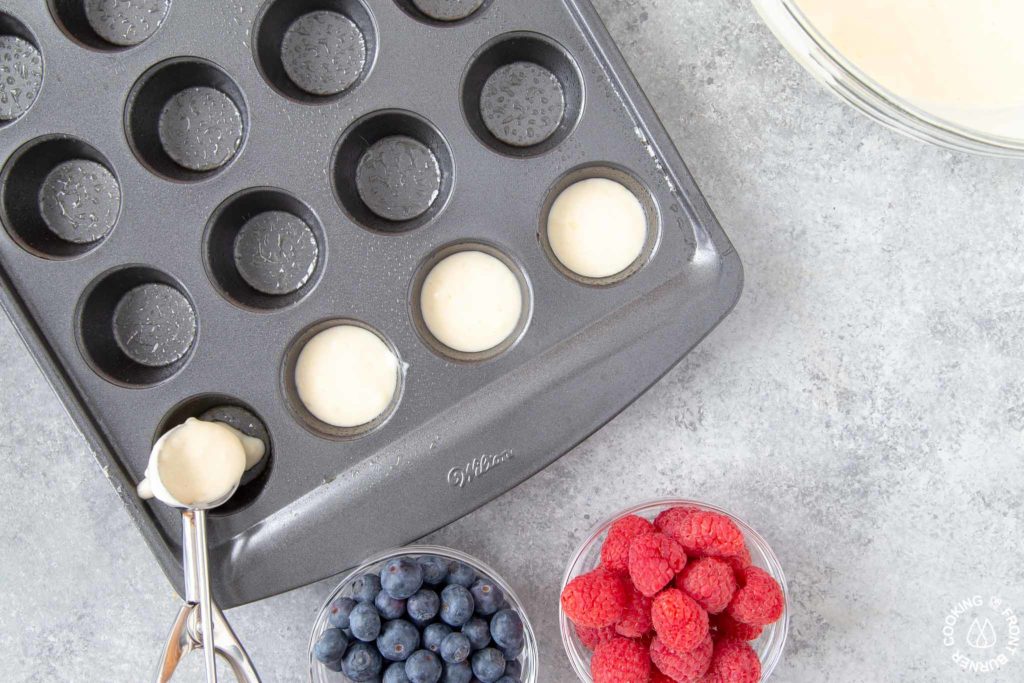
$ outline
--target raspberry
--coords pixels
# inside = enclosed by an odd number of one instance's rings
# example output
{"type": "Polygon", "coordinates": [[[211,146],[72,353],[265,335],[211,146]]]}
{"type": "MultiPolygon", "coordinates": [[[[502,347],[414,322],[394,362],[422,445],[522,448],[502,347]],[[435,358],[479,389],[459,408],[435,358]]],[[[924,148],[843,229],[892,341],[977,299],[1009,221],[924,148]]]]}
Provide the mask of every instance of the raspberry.
{"type": "Polygon", "coordinates": [[[701,683],[759,683],[761,676],[761,663],[755,651],[747,642],[732,638],[720,638],[715,643],[710,666],[701,683]]]}
{"type": "Polygon", "coordinates": [[[618,520],[611,526],[601,550],[601,564],[607,569],[620,572],[628,572],[628,554],[631,541],[637,536],[655,531],[653,525],[647,520],[634,515],[629,515],[618,520]]]}
{"type": "Polygon", "coordinates": [[[566,614],[576,625],[592,628],[601,628],[612,626],[620,620],[629,601],[629,590],[626,582],[620,575],[600,569],[578,577],[567,585],[561,596],[561,605],[566,614]]]}
{"type": "Polygon", "coordinates": [[[677,512],[668,511],[656,520],[661,522],[660,530],[678,542],[689,556],[710,556],[725,557],[742,555],[745,545],[743,534],[734,522],[726,516],[708,511],[676,508],[677,512]]]}
{"type": "Polygon", "coordinates": [[[656,529],[664,533],[665,529],[678,523],[681,519],[694,512],[700,511],[700,508],[692,506],[677,506],[664,511],[657,516],[654,522],[656,529]]]}
{"type": "Polygon", "coordinates": [[[615,638],[616,634],[614,627],[607,627],[598,629],[580,626],[576,626],[576,633],[580,640],[587,649],[594,650],[599,643],[615,638]]]}
{"type": "Polygon", "coordinates": [[[658,637],[668,648],[678,653],[685,653],[697,647],[709,633],[709,621],[707,613],[693,600],[678,589],[667,589],[655,598],[652,607],[652,622],[658,637]]]}
{"type": "Polygon", "coordinates": [[[763,627],[746,624],[737,621],[725,614],[719,614],[712,618],[711,625],[715,630],[719,637],[731,637],[746,641],[753,641],[760,637],[763,632],[763,627]]]}
{"type": "Polygon", "coordinates": [[[651,662],[647,649],[640,643],[624,638],[618,637],[598,645],[591,660],[591,672],[594,683],[648,683],[650,679],[651,662]]]}
{"type": "Polygon", "coordinates": [[[629,556],[629,573],[635,588],[648,597],[653,597],[671,582],[674,576],[686,566],[687,557],[681,546],[666,535],[657,532],[635,537],[630,545],[629,556]]]}
{"type": "Polygon", "coordinates": [[[740,578],[741,587],[737,591],[725,612],[736,621],[755,626],[764,626],[776,622],[782,615],[784,608],[784,596],[778,583],[765,571],[753,565],[744,570],[740,578]]]}
{"type": "Polygon", "coordinates": [[[750,566],[752,562],[751,555],[749,549],[744,545],[740,554],[721,558],[723,560],[730,564],[735,574],[738,576],[742,575],[743,570],[750,566]]]}
{"type": "Polygon", "coordinates": [[[615,631],[620,635],[629,638],[639,638],[649,632],[652,628],[651,615],[651,599],[634,590],[629,604],[621,619],[615,627],[615,631]]]}
{"type": "Polygon", "coordinates": [[[676,683],[674,679],[666,675],[656,668],[657,667],[652,667],[651,672],[651,676],[650,683],[676,683]]]}
{"type": "Polygon", "coordinates": [[[667,679],[681,683],[692,683],[699,680],[707,670],[711,661],[713,649],[713,643],[709,634],[701,641],[697,647],[683,654],[678,654],[672,651],[664,642],[657,638],[652,642],[650,650],[650,657],[656,668],[665,675],[667,679]]]}
{"type": "Polygon", "coordinates": [[[716,558],[708,557],[698,559],[686,566],[675,582],[676,587],[683,591],[711,614],[717,614],[725,610],[729,604],[737,588],[737,581],[732,568],[727,562],[716,558]]]}

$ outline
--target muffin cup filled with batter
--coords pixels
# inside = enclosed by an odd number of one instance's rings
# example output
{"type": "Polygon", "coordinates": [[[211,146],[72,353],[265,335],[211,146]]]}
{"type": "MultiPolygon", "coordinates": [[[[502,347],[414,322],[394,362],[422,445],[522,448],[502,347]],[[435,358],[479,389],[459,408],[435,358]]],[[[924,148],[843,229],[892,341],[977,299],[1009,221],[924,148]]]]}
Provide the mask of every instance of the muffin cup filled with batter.
{"type": "Polygon", "coordinates": [[[125,112],[125,128],[131,147],[140,161],[154,172],[169,179],[183,181],[196,181],[205,179],[227,167],[238,155],[244,143],[248,128],[248,109],[241,90],[230,76],[211,62],[197,58],[173,58],[153,67],[137,81],[129,95],[125,112]]]}
{"type": "Polygon", "coordinates": [[[422,265],[414,282],[411,303],[414,323],[423,340],[438,354],[450,359],[463,362],[477,362],[491,359],[509,350],[525,333],[532,314],[532,291],[524,272],[516,262],[496,247],[480,243],[460,243],[447,246],[436,252],[422,265]]]}
{"type": "Polygon", "coordinates": [[[52,259],[64,259],[79,256],[97,247],[114,229],[120,215],[122,200],[120,184],[109,162],[96,148],[77,138],[56,135],[38,138],[26,144],[13,155],[0,176],[0,218],[14,239],[33,254],[52,259]]]}
{"type": "Polygon", "coordinates": [[[370,10],[361,0],[269,0],[256,19],[254,50],[255,59],[263,76],[279,93],[297,101],[312,104],[331,102],[349,93],[370,75],[377,50],[377,38],[370,10]]]}
{"type": "Polygon", "coordinates": [[[609,166],[587,166],[572,171],[557,181],[549,191],[541,210],[539,233],[540,242],[553,265],[565,276],[581,284],[592,286],[607,286],[623,281],[640,270],[654,256],[660,237],[660,218],[657,206],[648,190],[631,173],[609,166]]]}
{"type": "Polygon", "coordinates": [[[322,321],[307,329],[291,343],[282,367],[282,385],[292,411],[304,425],[319,436],[341,440],[361,437],[383,425],[395,411],[400,403],[404,385],[404,367],[397,350],[382,334],[362,322],[344,319],[322,321]]]}

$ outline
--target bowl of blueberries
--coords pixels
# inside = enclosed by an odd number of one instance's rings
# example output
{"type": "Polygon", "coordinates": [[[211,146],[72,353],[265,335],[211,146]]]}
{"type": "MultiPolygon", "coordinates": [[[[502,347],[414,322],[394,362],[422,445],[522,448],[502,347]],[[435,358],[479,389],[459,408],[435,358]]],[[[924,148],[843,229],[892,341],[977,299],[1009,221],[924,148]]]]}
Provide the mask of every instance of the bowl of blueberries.
{"type": "Polygon", "coordinates": [[[538,654],[535,634],[515,593],[498,574],[484,563],[454,549],[432,546],[412,546],[375,555],[345,577],[323,605],[314,625],[309,644],[311,683],[535,683],[538,679],[538,654]]]}

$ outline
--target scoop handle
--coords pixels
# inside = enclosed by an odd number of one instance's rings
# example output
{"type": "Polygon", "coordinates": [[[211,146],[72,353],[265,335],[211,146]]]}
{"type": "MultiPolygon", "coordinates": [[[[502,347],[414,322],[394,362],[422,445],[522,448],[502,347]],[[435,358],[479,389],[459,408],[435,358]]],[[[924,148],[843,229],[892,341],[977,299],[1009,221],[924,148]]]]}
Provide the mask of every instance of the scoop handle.
{"type": "Polygon", "coordinates": [[[185,576],[185,598],[188,603],[199,606],[202,639],[207,683],[217,683],[216,656],[213,607],[209,574],[209,564],[206,527],[207,516],[206,510],[184,510],[182,514],[183,528],[183,565],[185,576]]]}

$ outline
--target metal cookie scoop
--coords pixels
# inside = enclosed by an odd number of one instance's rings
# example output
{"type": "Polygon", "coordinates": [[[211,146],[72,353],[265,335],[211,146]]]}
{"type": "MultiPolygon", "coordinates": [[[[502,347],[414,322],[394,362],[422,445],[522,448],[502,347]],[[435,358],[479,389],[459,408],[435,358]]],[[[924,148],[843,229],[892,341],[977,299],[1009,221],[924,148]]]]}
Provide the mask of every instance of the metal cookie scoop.
{"type": "MultiPolygon", "coordinates": [[[[146,472],[157,480],[147,484],[157,492],[156,497],[166,504],[182,509],[183,541],[183,561],[185,600],[173,624],[158,665],[155,683],[165,683],[171,680],[181,660],[195,650],[203,650],[207,682],[217,682],[216,655],[220,654],[229,664],[236,679],[241,683],[260,683],[260,679],[246,651],[231,628],[222,611],[213,600],[210,584],[206,526],[208,510],[215,509],[229,500],[237,489],[237,485],[226,495],[210,504],[185,505],[174,499],[159,480],[157,472],[146,472]]],[[[157,441],[153,448],[151,462],[157,462],[157,456],[171,430],[157,441]]]]}

